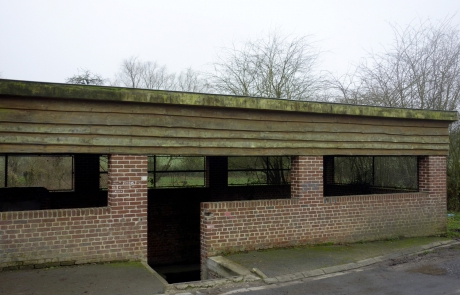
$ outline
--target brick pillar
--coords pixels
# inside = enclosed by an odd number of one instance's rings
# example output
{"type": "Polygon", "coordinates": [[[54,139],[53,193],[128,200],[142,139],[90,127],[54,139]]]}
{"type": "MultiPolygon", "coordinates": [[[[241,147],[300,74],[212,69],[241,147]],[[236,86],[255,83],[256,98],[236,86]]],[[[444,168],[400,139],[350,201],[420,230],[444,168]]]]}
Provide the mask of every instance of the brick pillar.
{"type": "Polygon", "coordinates": [[[213,236],[214,228],[212,222],[213,216],[206,210],[209,204],[205,203],[201,203],[200,210],[201,210],[200,219],[200,266],[201,264],[200,272],[200,276],[202,281],[208,279],[207,260],[210,251],[210,247],[208,244],[209,239],[213,236]]]}
{"type": "Polygon", "coordinates": [[[298,198],[311,204],[319,204],[323,202],[323,156],[296,156],[291,158],[291,198],[298,198]]]}
{"type": "Polygon", "coordinates": [[[447,165],[445,156],[418,156],[418,179],[419,191],[429,193],[430,203],[429,214],[434,214],[439,228],[445,232],[446,225],[447,201],[447,165]]]}
{"type": "Polygon", "coordinates": [[[108,171],[108,204],[114,222],[113,227],[117,229],[117,233],[121,233],[119,238],[120,242],[124,242],[122,252],[119,256],[123,259],[137,259],[143,261],[147,261],[147,174],[147,156],[125,155],[109,155],[108,171]]]}
{"type": "Polygon", "coordinates": [[[419,176],[418,180],[419,186],[419,191],[428,192],[432,195],[444,198],[446,197],[447,184],[446,171],[446,156],[419,156],[418,159],[418,164],[419,176]]]}

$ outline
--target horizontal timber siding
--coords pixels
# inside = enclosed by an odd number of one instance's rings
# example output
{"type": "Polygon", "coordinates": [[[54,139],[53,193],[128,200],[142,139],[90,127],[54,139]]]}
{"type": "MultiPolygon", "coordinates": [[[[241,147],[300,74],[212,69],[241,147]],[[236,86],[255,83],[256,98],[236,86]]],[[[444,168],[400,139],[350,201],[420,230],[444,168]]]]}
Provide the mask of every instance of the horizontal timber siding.
{"type": "Polygon", "coordinates": [[[446,155],[448,148],[448,121],[418,120],[285,112],[155,104],[50,99],[46,98],[24,98],[2,96],[0,100],[0,133],[1,139],[0,152],[38,153],[110,153],[165,154],[248,155],[373,155],[446,155]]]}

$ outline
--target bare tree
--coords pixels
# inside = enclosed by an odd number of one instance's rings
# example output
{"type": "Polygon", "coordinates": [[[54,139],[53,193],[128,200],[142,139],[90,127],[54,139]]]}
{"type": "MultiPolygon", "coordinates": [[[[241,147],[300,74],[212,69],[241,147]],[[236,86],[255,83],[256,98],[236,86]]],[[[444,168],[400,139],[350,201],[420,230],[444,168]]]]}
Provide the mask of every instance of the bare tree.
{"type": "Polygon", "coordinates": [[[336,91],[335,96],[342,102],[397,107],[404,107],[425,109],[454,110],[458,107],[460,100],[460,36],[458,27],[451,24],[451,18],[439,22],[421,21],[416,25],[411,25],[405,28],[393,25],[394,41],[391,47],[383,53],[374,53],[358,66],[353,74],[349,74],[339,79],[333,79],[331,84],[336,91]]]}
{"type": "Polygon", "coordinates": [[[90,70],[86,69],[78,69],[78,74],[73,76],[66,79],[66,83],[74,84],[91,85],[103,85],[106,83],[106,79],[102,78],[103,77],[98,74],[92,73],[90,70]]]}
{"type": "Polygon", "coordinates": [[[143,63],[142,85],[141,88],[154,89],[168,89],[170,90],[175,88],[175,73],[168,73],[167,69],[165,65],[161,66],[156,62],[147,61],[143,63]]]}
{"type": "Polygon", "coordinates": [[[219,57],[219,61],[214,63],[214,73],[210,74],[210,85],[217,92],[238,95],[268,97],[295,100],[315,100],[322,87],[322,78],[314,71],[320,53],[311,44],[308,37],[291,38],[282,35],[277,31],[264,38],[253,41],[246,41],[239,49],[234,45],[230,48],[224,48],[222,53],[219,57]]]}
{"type": "Polygon", "coordinates": [[[134,88],[157,89],[187,91],[196,92],[205,91],[207,88],[207,84],[199,73],[190,68],[182,72],[178,76],[174,73],[170,73],[165,65],[160,65],[156,62],[148,61],[142,61],[135,57],[131,57],[128,59],[123,60],[120,70],[116,75],[115,83],[113,84],[134,88]]]}
{"type": "Polygon", "coordinates": [[[177,77],[175,86],[175,90],[179,91],[196,92],[207,92],[210,90],[209,85],[206,80],[199,72],[195,71],[191,68],[187,68],[186,70],[181,72],[177,77]]]}
{"type": "Polygon", "coordinates": [[[456,211],[460,211],[460,125],[458,122],[451,127],[450,134],[450,145],[449,154],[447,162],[447,179],[448,183],[447,187],[448,203],[448,209],[456,211]]]}
{"type": "Polygon", "coordinates": [[[119,71],[116,75],[115,81],[112,83],[118,86],[124,86],[134,88],[139,88],[141,87],[143,72],[144,70],[143,63],[139,61],[137,57],[131,57],[128,59],[124,59],[120,67],[119,71]]]}
{"type": "MultiPolygon", "coordinates": [[[[373,53],[351,73],[339,78],[333,78],[330,82],[337,100],[345,103],[426,109],[447,110],[459,110],[460,102],[460,32],[458,26],[452,25],[452,17],[439,22],[421,21],[415,25],[410,25],[405,28],[393,25],[394,41],[389,49],[381,53],[373,53]]],[[[459,166],[460,153],[459,146],[460,133],[458,125],[451,128],[450,138],[451,142],[447,167],[448,181],[448,199],[449,209],[460,210],[460,179],[459,166]]]]}

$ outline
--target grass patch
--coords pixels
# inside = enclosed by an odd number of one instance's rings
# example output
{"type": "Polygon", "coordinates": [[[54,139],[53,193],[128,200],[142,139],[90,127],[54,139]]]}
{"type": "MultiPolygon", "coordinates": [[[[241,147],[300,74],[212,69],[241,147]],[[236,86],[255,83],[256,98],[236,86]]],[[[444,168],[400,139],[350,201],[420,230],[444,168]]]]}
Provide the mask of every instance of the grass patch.
{"type": "Polygon", "coordinates": [[[394,242],[404,239],[404,236],[391,236],[393,237],[389,237],[382,240],[384,242],[394,242]]]}
{"type": "Polygon", "coordinates": [[[455,238],[460,238],[460,212],[449,212],[449,214],[447,220],[447,237],[450,238],[454,239],[455,238]],[[453,217],[452,215],[453,213],[453,217]]]}
{"type": "Polygon", "coordinates": [[[336,244],[332,242],[324,242],[326,243],[315,244],[311,246],[315,247],[330,246],[332,246],[336,244]]]}

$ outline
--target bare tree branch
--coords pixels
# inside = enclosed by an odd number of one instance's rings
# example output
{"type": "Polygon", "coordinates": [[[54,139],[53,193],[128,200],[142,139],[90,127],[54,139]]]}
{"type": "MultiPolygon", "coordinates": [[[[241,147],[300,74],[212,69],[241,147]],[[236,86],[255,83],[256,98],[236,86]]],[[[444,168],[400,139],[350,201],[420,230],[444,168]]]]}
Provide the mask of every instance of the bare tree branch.
{"type": "MultiPolygon", "coordinates": [[[[334,77],[330,80],[331,88],[337,101],[348,103],[395,107],[444,110],[460,110],[460,32],[457,26],[451,25],[452,17],[439,22],[421,21],[417,24],[403,28],[393,25],[394,41],[391,47],[382,53],[372,54],[356,68],[355,73],[338,78],[334,77]]],[[[452,126],[450,132],[450,148],[447,163],[448,187],[448,205],[450,210],[459,210],[460,206],[460,144],[460,129],[457,124],[452,126]]]]}
{"type": "Polygon", "coordinates": [[[246,42],[238,49],[235,44],[229,48],[224,48],[219,57],[219,61],[214,63],[214,73],[210,74],[209,78],[212,88],[217,92],[238,95],[268,97],[295,100],[315,100],[323,86],[323,79],[314,70],[320,53],[309,43],[307,37],[291,38],[283,36],[277,32],[269,34],[266,38],[246,42]]]}
{"type": "Polygon", "coordinates": [[[168,71],[166,65],[160,65],[156,62],[148,61],[142,61],[135,57],[131,57],[128,59],[123,60],[114,82],[115,85],[136,88],[154,89],[173,90],[197,92],[202,92],[207,90],[207,84],[204,78],[197,72],[190,68],[177,75],[168,71]]]}
{"type": "Polygon", "coordinates": [[[391,48],[384,52],[372,54],[357,67],[351,84],[345,82],[350,76],[339,79],[333,78],[331,84],[338,100],[347,102],[351,96],[357,102],[364,104],[394,107],[404,107],[425,109],[454,110],[458,108],[460,101],[460,35],[458,27],[452,26],[450,18],[434,24],[429,21],[421,21],[416,25],[411,25],[405,28],[393,25],[394,41],[391,48]],[[345,85],[353,85],[353,87],[344,87],[345,85]]]}
{"type": "Polygon", "coordinates": [[[103,77],[98,74],[92,73],[90,70],[86,69],[78,69],[78,74],[73,76],[66,79],[66,83],[72,84],[93,85],[103,85],[106,83],[106,79],[102,78],[103,77]]]}
{"type": "Polygon", "coordinates": [[[209,86],[206,80],[198,71],[194,71],[191,67],[180,73],[177,77],[176,81],[175,90],[181,91],[194,92],[208,92],[209,86]]]}

